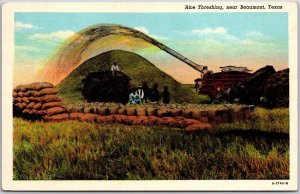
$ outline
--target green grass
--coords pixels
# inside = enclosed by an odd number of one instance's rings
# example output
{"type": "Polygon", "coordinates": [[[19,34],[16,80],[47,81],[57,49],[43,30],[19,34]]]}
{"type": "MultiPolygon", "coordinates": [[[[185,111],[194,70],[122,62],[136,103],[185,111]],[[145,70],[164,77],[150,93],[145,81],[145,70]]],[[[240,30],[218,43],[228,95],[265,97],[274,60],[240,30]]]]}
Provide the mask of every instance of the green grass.
{"type": "Polygon", "coordinates": [[[60,90],[60,95],[64,101],[76,102],[84,100],[81,94],[82,88],[81,80],[86,77],[89,73],[98,71],[103,70],[110,70],[111,65],[115,62],[118,64],[122,72],[123,72],[132,78],[132,80],[137,86],[141,86],[143,81],[146,81],[151,88],[154,83],[159,83],[159,89],[162,94],[164,85],[168,86],[170,92],[171,102],[184,103],[182,102],[191,103],[200,103],[207,100],[208,98],[204,96],[199,96],[189,87],[178,82],[173,78],[156,67],[146,59],[134,53],[118,50],[113,50],[101,54],[86,61],[77,68],[61,82],[58,86],[60,90]]]}
{"type": "Polygon", "coordinates": [[[271,132],[284,133],[289,134],[289,109],[287,108],[283,108],[269,109],[261,108],[257,107],[259,108],[255,108],[255,116],[252,120],[239,122],[221,124],[221,125],[217,126],[215,130],[219,132],[222,132],[236,130],[249,130],[253,129],[262,131],[271,132]]]}
{"type": "Polygon", "coordinates": [[[32,122],[14,117],[14,164],[13,168],[14,180],[78,180],[107,179],[111,180],[168,179],[174,180],[183,179],[202,179],[206,180],[215,179],[289,179],[289,139],[280,135],[273,137],[266,135],[261,135],[257,132],[254,136],[243,134],[239,135],[231,134],[186,133],[180,130],[161,127],[132,126],[120,125],[106,125],[84,122],[71,121],[56,123],[32,122]]]}

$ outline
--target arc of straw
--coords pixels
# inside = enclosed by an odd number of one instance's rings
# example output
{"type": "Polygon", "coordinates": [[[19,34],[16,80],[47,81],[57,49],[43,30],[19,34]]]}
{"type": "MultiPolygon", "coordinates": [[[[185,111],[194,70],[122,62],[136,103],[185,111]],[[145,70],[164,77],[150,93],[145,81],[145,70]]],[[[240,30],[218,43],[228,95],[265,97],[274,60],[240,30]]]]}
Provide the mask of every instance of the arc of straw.
{"type": "Polygon", "coordinates": [[[81,35],[84,36],[90,36],[86,42],[83,42],[81,36],[71,43],[62,49],[67,53],[65,57],[61,56],[58,61],[58,66],[65,66],[64,60],[73,61],[74,64],[79,63],[81,59],[81,55],[88,46],[94,41],[110,35],[122,35],[129,36],[142,39],[146,41],[173,56],[203,74],[207,73],[208,71],[206,66],[200,65],[196,63],[184,56],[163,44],[143,33],[137,30],[123,26],[118,26],[104,25],[96,28],[92,28],[81,35]],[[79,52],[75,58],[71,51],[75,48],[79,48],[79,52]]]}

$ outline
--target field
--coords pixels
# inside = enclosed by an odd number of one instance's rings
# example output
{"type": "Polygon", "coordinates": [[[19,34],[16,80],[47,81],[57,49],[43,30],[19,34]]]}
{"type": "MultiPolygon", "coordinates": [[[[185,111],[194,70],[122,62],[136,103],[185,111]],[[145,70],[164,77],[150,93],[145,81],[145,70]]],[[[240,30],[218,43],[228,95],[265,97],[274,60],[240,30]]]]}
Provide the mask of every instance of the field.
{"type": "Polygon", "coordinates": [[[268,110],[256,107],[256,116],[253,120],[246,122],[223,124],[215,127],[212,133],[186,133],[180,129],[155,126],[131,126],[118,124],[110,125],[74,121],[46,123],[39,121],[33,122],[14,117],[14,180],[92,180],[96,179],[113,180],[130,180],[169,179],[173,180],[184,179],[199,179],[203,180],[220,179],[289,179],[289,118],[288,109],[278,109],[268,110]]]}

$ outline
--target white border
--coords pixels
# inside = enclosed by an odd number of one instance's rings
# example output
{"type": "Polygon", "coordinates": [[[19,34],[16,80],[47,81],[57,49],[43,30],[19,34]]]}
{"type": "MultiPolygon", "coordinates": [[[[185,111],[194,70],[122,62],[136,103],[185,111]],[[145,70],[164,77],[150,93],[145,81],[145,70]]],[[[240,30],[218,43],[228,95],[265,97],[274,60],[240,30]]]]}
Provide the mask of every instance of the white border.
{"type": "Polygon", "coordinates": [[[297,3],[273,2],[227,2],[169,2],[114,2],[64,3],[38,3],[34,3],[7,3],[3,5],[2,26],[2,90],[2,105],[3,109],[2,114],[2,160],[2,186],[4,190],[68,190],[85,191],[98,190],[114,191],[121,190],[136,191],[138,190],[143,191],[188,190],[192,191],[201,190],[219,191],[234,190],[260,191],[273,190],[296,190],[298,181],[297,179],[298,171],[298,137],[297,106],[298,94],[297,90],[298,86],[297,75],[297,45],[298,41],[297,36],[298,29],[297,24],[297,3]],[[14,52],[14,12],[111,12],[109,13],[118,12],[126,13],[135,12],[139,13],[148,12],[154,13],[163,12],[219,12],[215,10],[185,10],[183,6],[187,4],[194,5],[202,4],[203,5],[238,5],[242,4],[247,5],[283,5],[282,10],[223,10],[221,12],[288,12],[289,24],[289,57],[290,79],[290,180],[198,180],[187,180],[167,181],[163,180],[155,181],[86,181],[13,181],[12,162],[13,155],[12,148],[13,123],[12,118],[12,79],[14,52]],[[271,185],[277,181],[288,181],[289,185],[271,185]]]}

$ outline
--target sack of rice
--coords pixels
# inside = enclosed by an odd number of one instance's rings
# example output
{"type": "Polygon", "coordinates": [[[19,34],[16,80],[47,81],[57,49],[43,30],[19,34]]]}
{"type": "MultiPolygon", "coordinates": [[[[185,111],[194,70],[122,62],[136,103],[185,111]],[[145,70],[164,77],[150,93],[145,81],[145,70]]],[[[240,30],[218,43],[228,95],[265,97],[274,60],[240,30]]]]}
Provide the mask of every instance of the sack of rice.
{"type": "Polygon", "coordinates": [[[35,105],[35,104],[36,103],[33,102],[29,103],[26,107],[26,108],[31,109],[33,109],[35,105]]]}
{"type": "Polygon", "coordinates": [[[208,119],[209,123],[215,123],[216,121],[214,120],[216,120],[215,116],[215,112],[213,110],[209,110],[208,112],[207,110],[208,119]]]}
{"type": "Polygon", "coordinates": [[[54,108],[50,108],[46,110],[45,111],[46,115],[50,115],[49,116],[57,114],[65,113],[66,111],[67,110],[61,107],[52,107],[54,108]]]}
{"type": "Polygon", "coordinates": [[[38,97],[40,96],[49,95],[54,95],[58,93],[58,89],[54,88],[45,88],[39,91],[40,92],[35,93],[35,96],[39,96],[38,97]]]}
{"type": "Polygon", "coordinates": [[[118,109],[118,114],[121,115],[126,115],[127,114],[126,109],[125,107],[120,107],[122,108],[118,109]]]}
{"type": "Polygon", "coordinates": [[[182,116],[185,118],[192,118],[192,110],[190,109],[183,109],[182,112],[182,116]]]}
{"type": "Polygon", "coordinates": [[[108,107],[110,115],[118,114],[118,111],[119,107],[113,106],[109,107],[108,107]]]}
{"type": "Polygon", "coordinates": [[[79,117],[80,122],[81,121],[94,122],[99,115],[90,113],[85,113],[80,116],[82,117],[79,117]]]}
{"type": "Polygon", "coordinates": [[[41,101],[45,103],[50,102],[54,102],[61,101],[61,99],[56,95],[47,95],[42,97],[41,96],[41,101]]]}
{"type": "Polygon", "coordinates": [[[170,117],[171,115],[171,114],[167,108],[161,108],[157,110],[157,116],[160,117],[170,117]]]}
{"type": "Polygon", "coordinates": [[[229,122],[233,122],[237,120],[237,117],[234,111],[235,110],[231,108],[229,109],[228,110],[228,120],[229,122]]]}
{"type": "Polygon", "coordinates": [[[97,114],[103,116],[110,114],[109,113],[109,111],[107,107],[101,106],[102,107],[98,107],[97,110],[97,114]]]}
{"type": "Polygon", "coordinates": [[[148,117],[149,116],[157,116],[157,108],[154,108],[150,107],[146,109],[148,117]]]}
{"type": "MultiPolygon", "coordinates": [[[[56,107],[60,107],[64,104],[61,102],[47,102],[49,103],[45,103],[42,105],[42,109],[44,110],[50,108],[56,107]]],[[[41,104],[40,102],[39,104],[41,104]]]]}
{"type": "Polygon", "coordinates": [[[190,132],[211,132],[212,130],[212,125],[208,123],[197,123],[199,124],[194,124],[188,125],[185,129],[185,131],[190,132]]]}
{"type": "Polygon", "coordinates": [[[175,120],[171,117],[161,117],[163,118],[159,118],[158,123],[158,125],[166,126],[170,125],[168,124],[170,123],[175,120]]]}
{"type": "Polygon", "coordinates": [[[173,109],[170,109],[170,110],[172,117],[182,116],[182,110],[177,108],[173,109]]]}
{"type": "Polygon", "coordinates": [[[47,121],[60,121],[64,120],[69,119],[69,114],[65,113],[63,114],[59,114],[51,116],[44,116],[43,119],[47,121]]]}
{"type": "Polygon", "coordinates": [[[134,107],[128,107],[126,110],[128,116],[136,116],[137,115],[136,110],[136,108],[134,107]]]}
{"type": "Polygon", "coordinates": [[[193,110],[192,111],[192,119],[198,120],[199,121],[203,123],[208,123],[208,120],[207,111],[193,110]]]}
{"type": "Polygon", "coordinates": [[[41,103],[38,103],[34,105],[34,109],[38,110],[39,109],[43,106],[42,105],[41,103]]]}
{"type": "Polygon", "coordinates": [[[147,116],[147,113],[145,108],[143,107],[138,107],[136,108],[137,116],[147,116]]]}

